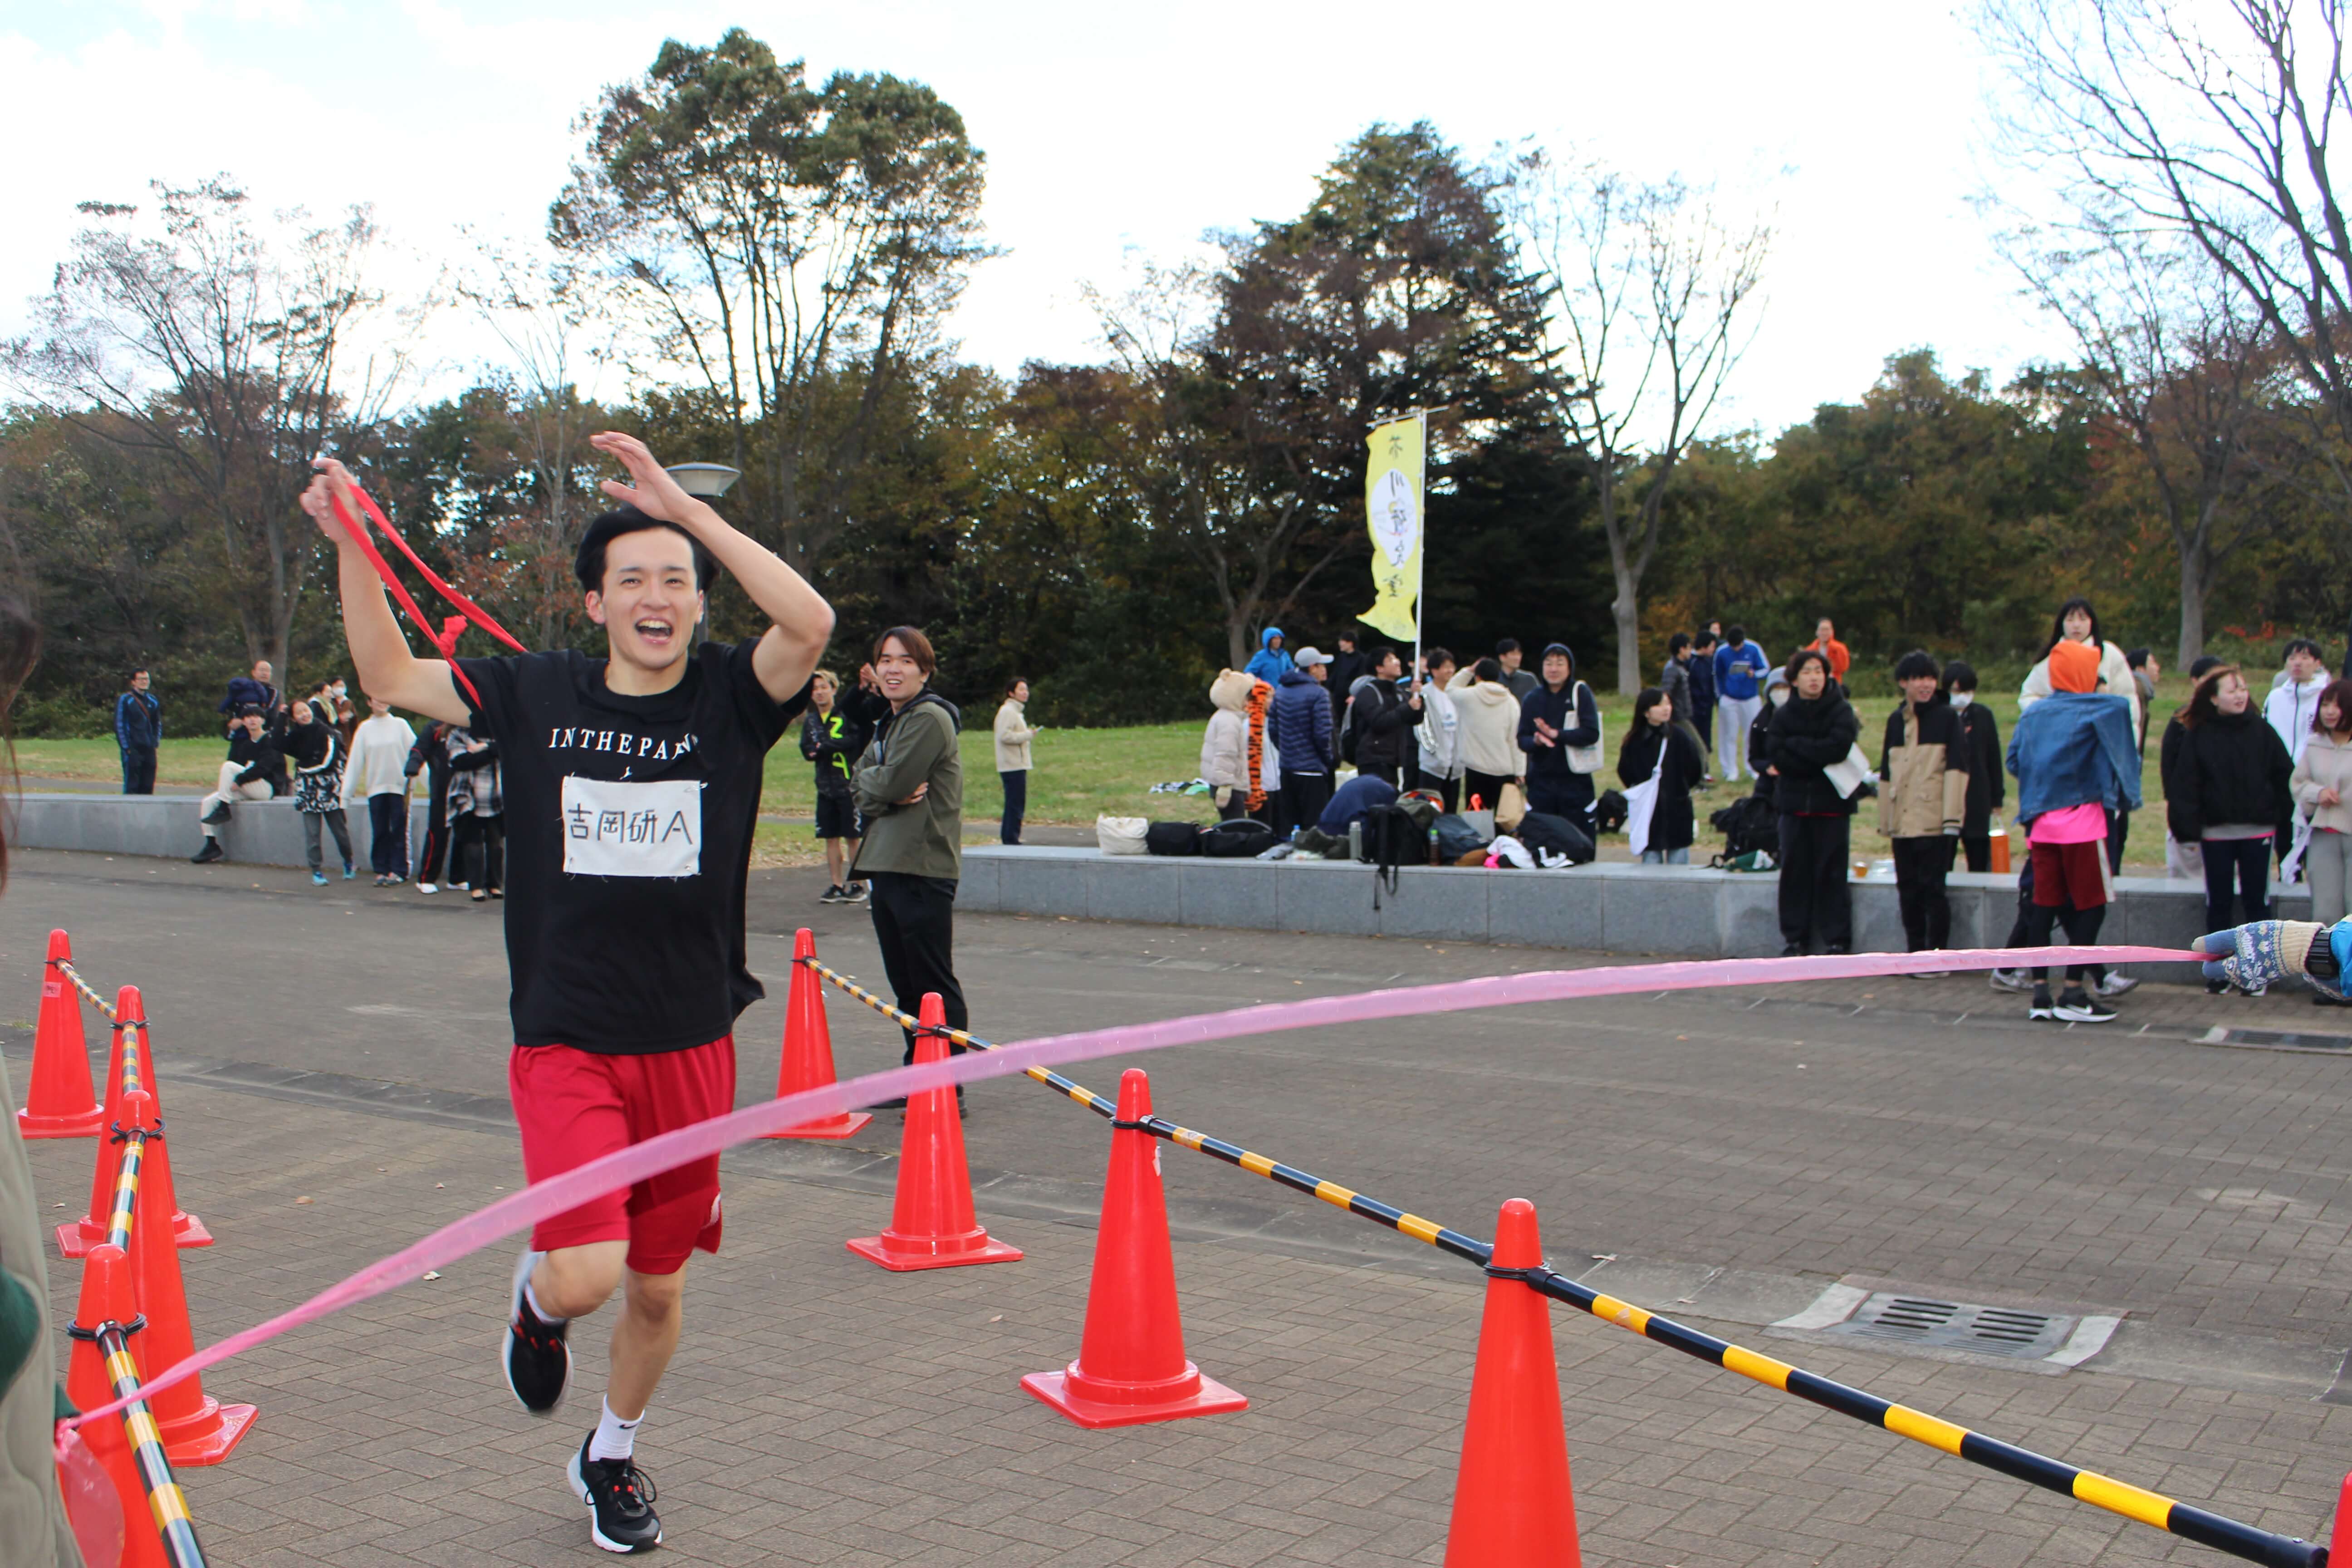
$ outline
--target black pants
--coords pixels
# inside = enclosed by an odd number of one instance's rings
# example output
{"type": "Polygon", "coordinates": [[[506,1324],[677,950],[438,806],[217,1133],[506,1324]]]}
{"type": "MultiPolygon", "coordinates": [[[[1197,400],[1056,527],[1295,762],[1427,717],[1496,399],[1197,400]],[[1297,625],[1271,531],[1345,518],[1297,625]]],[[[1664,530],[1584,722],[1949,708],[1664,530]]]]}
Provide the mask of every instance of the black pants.
{"type": "MultiPolygon", "coordinates": [[[[933,992],[941,997],[946,1026],[961,1030],[969,1026],[969,1011],[952,964],[952,921],[957,883],[953,879],[890,872],[868,872],[869,909],[886,973],[899,1009],[919,1017],[921,996],[933,992]]],[[[915,1035],[906,1030],[903,1063],[914,1060],[915,1035]]],[[[964,1048],[951,1044],[951,1054],[964,1048]]]]}
{"type": "Polygon", "coordinates": [[[408,860],[407,848],[408,801],[405,795],[387,793],[371,795],[368,800],[371,837],[371,863],[375,875],[406,878],[408,860]]]}
{"type": "Polygon", "coordinates": [[[152,795],[156,770],[157,752],[151,748],[123,748],[121,752],[124,795],[152,795]]]}
{"type": "Polygon", "coordinates": [[[1486,774],[1474,770],[1467,770],[1465,773],[1462,785],[1465,800],[1476,796],[1480,809],[1493,811],[1498,805],[1503,786],[1511,781],[1508,776],[1486,774]]]}
{"type": "Polygon", "coordinates": [[[503,816],[469,813],[458,818],[452,829],[451,863],[454,870],[463,877],[472,889],[485,891],[502,889],[503,856],[503,816]]]}
{"type": "MultiPolygon", "coordinates": [[[[1278,838],[1288,838],[1295,825],[1292,820],[1286,790],[1278,788],[1265,793],[1263,805],[1254,810],[1246,810],[1247,816],[1266,825],[1274,830],[1278,838]]],[[[1246,807],[1247,791],[1235,790],[1232,807],[1246,807]]],[[[1232,815],[1234,810],[1229,806],[1227,815],[1232,815]]]]}
{"type": "Polygon", "coordinates": [[[2109,830],[2107,843],[2110,874],[2119,877],[2129,833],[2130,816],[2129,812],[2114,812],[2107,814],[2109,830]]]}
{"type": "Polygon", "coordinates": [[[2241,922],[2231,918],[2232,892],[2239,894],[2245,923],[2271,919],[2267,890],[2273,841],[2265,838],[2207,840],[2202,841],[2207,901],[2207,931],[2220,931],[2241,922]]]}
{"type": "Polygon", "coordinates": [[[1562,816],[1582,828],[1591,829],[1591,808],[1594,801],[1594,787],[1591,776],[1572,773],[1537,775],[1531,773],[1528,781],[1527,796],[1528,810],[1562,816]]]}
{"type": "MultiPolygon", "coordinates": [[[[2048,946],[2054,926],[2063,925],[2072,945],[2094,945],[2103,924],[2107,906],[2102,905],[2086,910],[2061,909],[2034,905],[2027,914],[2027,930],[2030,945],[2048,946]]],[[[2066,981],[2070,986],[2080,984],[2087,966],[2074,965],[2066,968],[2066,981]]],[[[2052,978],[2051,970],[2046,967],[2036,970],[2036,978],[2046,986],[2052,978]]],[[[2097,978],[2105,979],[2105,966],[2089,966],[2097,970],[2097,978]]]]}
{"type": "Polygon", "coordinates": [[[1018,845],[1025,812],[1026,786],[1026,770],[1000,771],[1003,799],[1003,807],[1000,829],[1001,843],[1009,846],[1018,845]]]}
{"type": "Polygon", "coordinates": [[[444,874],[452,832],[446,821],[446,789],[432,793],[428,797],[425,833],[417,855],[413,875],[417,883],[438,884],[447,879],[444,874]]]}
{"type": "Polygon", "coordinates": [[[1363,776],[1378,779],[1400,789],[1400,794],[1410,785],[1400,785],[1400,766],[1396,762],[1384,763],[1359,763],[1359,772],[1363,776]]]}
{"type": "Polygon", "coordinates": [[[1296,773],[1286,771],[1284,777],[1284,791],[1294,826],[1300,828],[1316,826],[1334,794],[1334,783],[1328,773],[1296,773]]]}
{"type": "Polygon", "coordinates": [[[1782,812],[1779,819],[1781,858],[1779,884],[1779,918],[1785,942],[1801,947],[1809,936],[1817,938],[1824,948],[1851,946],[1851,898],[1847,865],[1850,844],[1850,817],[1843,816],[1799,816],[1782,812]]]}
{"type": "Polygon", "coordinates": [[[1990,873],[1991,865],[1990,831],[1972,834],[1964,831],[1957,841],[1960,850],[1964,852],[1967,869],[1972,873],[1990,873]]]}
{"type": "Polygon", "coordinates": [[[1910,952],[1948,947],[1950,918],[1946,882],[1950,867],[1952,839],[1937,837],[1896,837],[1892,842],[1901,914],[1910,952]]]}

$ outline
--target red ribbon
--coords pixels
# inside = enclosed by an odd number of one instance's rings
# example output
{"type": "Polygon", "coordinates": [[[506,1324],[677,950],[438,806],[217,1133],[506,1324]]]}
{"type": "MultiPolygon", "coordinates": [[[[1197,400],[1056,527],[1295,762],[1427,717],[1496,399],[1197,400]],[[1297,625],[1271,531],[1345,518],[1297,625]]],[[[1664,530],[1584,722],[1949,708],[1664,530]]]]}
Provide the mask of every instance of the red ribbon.
{"type": "Polygon", "coordinates": [[[441,578],[411,548],[378,506],[354,479],[350,487],[366,518],[373,522],[435,590],[461,613],[445,618],[437,633],[370,538],[366,527],[348,512],[340,495],[331,489],[330,500],[337,518],[412,621],[446,662],[451,676],[478,711],[482,705],[478,692],[457,663],[455,650],[457,638],[469,620],[520,654],[530,651],[475,603],[441,578]]]}

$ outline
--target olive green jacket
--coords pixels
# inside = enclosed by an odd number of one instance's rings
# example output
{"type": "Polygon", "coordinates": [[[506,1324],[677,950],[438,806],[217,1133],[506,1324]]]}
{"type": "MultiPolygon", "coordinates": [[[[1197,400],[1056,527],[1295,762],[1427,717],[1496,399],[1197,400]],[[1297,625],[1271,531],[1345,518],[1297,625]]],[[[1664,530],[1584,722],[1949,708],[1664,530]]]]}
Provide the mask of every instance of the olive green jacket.
{"type": "MultiPolygon", "coordinates": [[[[83,1561],[72,1537],[58,1492],[52,1439],[58,1402],[53,1357],[56,1336],[50,1334],[40,1217],[29,1167],[13,1116],[0,1110],[0,1565],[9,1568],[80,1568],[83,1561]]],[[[17,1105],[5,1065],[0,1065],[0,1108],[17,1105]]],[[[146,1521],[133,1518],[131,1529],[146,1521]]]]}
{"type": "Polygon", "coordinates": [[[858,808],[866,819],[866,833],[851,873],[890,872],[960,880],[962,774],[958,747],[960,714],[950,702],[927,690],[878,725],[854,774],[853,786],[858,808]],[[897,805],[923,784],[929,786],[925,799],[911,805],[897,805]]]}

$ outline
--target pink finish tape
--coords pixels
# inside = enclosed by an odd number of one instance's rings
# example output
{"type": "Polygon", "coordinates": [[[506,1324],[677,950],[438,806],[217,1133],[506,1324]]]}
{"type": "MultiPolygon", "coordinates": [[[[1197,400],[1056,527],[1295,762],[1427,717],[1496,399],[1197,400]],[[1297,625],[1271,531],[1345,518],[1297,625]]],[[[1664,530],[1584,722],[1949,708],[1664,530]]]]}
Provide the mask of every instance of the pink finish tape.
{"type": "MultiPolygon", "coordinates": [[[[2205,954],[2168,949],[2121,945],[2067,948],[1965,950],[1771,959],[1701,961],[1532,973],[1285,1002],[1051,1037],[878,1072],[770,1100],[664,1134],[541,1182],[465,1216],[320,1292],[288,1311],[207,1347],[142,1384],[146,1396],[299,1327],[415,1279],[519,1230],[667,1170],[780,1130],[903,1095],[1103,1057],[1270,1033],[1477,1008],[1609,995],[1816,980],[1889,976],[1927,970],[1980,970],[2016,964],[2029,952],[2040,964],[2201,963],[2205,954]]],[[[115,1415],[130,1401],[120,1400],[74,1417],[75,1427],[115,1415]]]]}

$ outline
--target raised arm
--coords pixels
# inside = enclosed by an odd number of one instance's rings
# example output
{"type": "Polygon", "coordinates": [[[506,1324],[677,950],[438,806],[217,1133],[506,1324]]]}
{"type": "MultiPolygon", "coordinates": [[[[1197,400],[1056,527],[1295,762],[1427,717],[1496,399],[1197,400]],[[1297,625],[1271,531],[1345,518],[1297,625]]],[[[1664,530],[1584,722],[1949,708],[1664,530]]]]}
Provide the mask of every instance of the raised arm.
{"type": "Polygon", "coordinates": [[[682,489],[638,438],[614,431],[592,437],[591,445],[621,461],[635,482],[634,487],[611,480],[602,482],[605,494],[660,520],[676,523],[695,537],[737,581],[772,624],[754,649],[753,669],[768,697],[781,704],[807,683],[829,639],[835,617],[829,605],[804,579],[774,553],[728,523],[713,508],[682,489]]]}
{"type": "Polygon", "coordinates": [[[400,629],[376,571],[335,515],[331,498],[341,493],[347,514],[360,515],[351,494],[352,477],[339,461],[322,458],[315,463],[320,472],[300,500],[303,508],[337,548],[339,585],[346,638],[361,689],[394,706],[460,725],[472,721],[469,706],[455,686],[446,660],[415,658],[400,629]]]}

